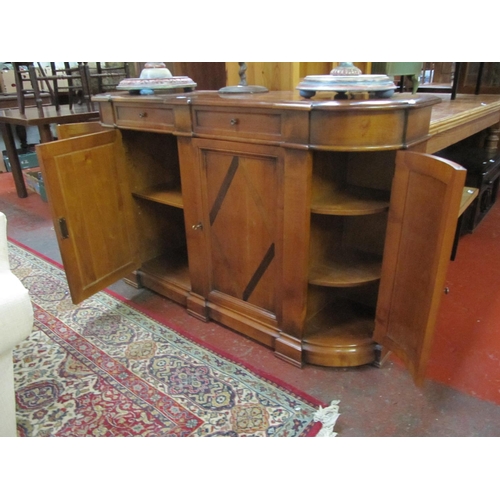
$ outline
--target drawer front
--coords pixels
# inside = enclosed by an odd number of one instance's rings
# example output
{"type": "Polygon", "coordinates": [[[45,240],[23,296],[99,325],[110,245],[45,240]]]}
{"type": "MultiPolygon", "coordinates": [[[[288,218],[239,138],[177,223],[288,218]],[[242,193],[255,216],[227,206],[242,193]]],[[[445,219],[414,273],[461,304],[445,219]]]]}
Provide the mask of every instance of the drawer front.
{"type": "Polygon", "coordinates": [[[131,128],[141,130],[145,130],[174,131],[174,111],[172,107],[168,107],[162,108],[157,106],[131,105],[133,104],[124,105],[116,104],[115,109],[116,124],[118,127],[131,128]]]}
{"type": "Polygon", "coordinates": [[[251,138],[268,141],[280,141],[282,138],[282,125],[283,119],[281,113],[259,112],[243,112],[240,110],[233,110],[230,108],[222,110],[218,109],[216,110],[194,107],[193,112],[193,125],[195,134],[222,137],[232,137],[251,138]]]}

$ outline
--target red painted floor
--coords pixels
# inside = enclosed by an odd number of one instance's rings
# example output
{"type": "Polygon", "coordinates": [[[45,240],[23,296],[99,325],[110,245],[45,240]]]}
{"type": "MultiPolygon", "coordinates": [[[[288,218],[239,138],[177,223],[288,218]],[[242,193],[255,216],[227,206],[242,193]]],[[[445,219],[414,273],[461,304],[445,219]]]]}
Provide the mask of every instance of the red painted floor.
{"type": "MultiPolygon", "coordinates": [[[[309,366],[299,369],[276,358],[271,350],[215,323],[203,323],[187,314],[182,307],[147,290],[137,290],[119,281],[111,288],[151,315],[162,318],[199,341],[238,359],[258,371],[281,380],[327,405],[332,400],[339,399],[341,415],[335,428],[340,437],[361,436],[500,436],[500,249],[500,203],[498,203],[473,234],[462,237],[456,260],[450,263],[448,278],[449,294],[443,296],[427,380],[422,388],[415,387],[407,372],[396,359],[391,359],[381,369],[370,366],[355,368],[324,368],[309,366]]],[[[0,173],[0,210],[6,214],[8,221],[8,236],[57,262],[61,261],[47,203],[34,193],[22,200],[16,196],[11,173],[0,173]]]]}
{"type": "Polygon", "coordinates": [[[428,373],[429,377],[479,398],[500,404],[500,200],[488,213],[472,234],[464,235],[460,241],[456,260],[450,263],[447,279],[449,294],[443,297],[428,373]]]}

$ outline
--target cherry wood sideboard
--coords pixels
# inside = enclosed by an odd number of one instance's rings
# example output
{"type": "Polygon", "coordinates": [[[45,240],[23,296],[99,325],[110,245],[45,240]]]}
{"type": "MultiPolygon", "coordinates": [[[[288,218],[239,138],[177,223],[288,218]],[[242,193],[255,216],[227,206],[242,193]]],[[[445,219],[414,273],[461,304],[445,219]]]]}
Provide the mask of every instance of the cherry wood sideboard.
{"type": "MultiPolygon", "coordinates": [[[[337,101],[327,98],[304,99],[292,92],[230,95],[199,91],[189,93],[139,96],[117,93],[96,96],[103,130],[38,146],[37,150],[72,297],[75,304],[134,271],[142,285],[184,305],[191,314],[204,321],[215,320],[272,348],[277,356],[299,366],[306,362],[323,366],[355,366],[378,362],[388,349],[403,359],[418,383],[423,377],[453,242],[466,171],[457,164],[429,155],[431,115],[441,100],[433,95],[397,95],[390,99],[337,101]]],[[[69,130],[60,137],[74,135],[69,130]]]]}

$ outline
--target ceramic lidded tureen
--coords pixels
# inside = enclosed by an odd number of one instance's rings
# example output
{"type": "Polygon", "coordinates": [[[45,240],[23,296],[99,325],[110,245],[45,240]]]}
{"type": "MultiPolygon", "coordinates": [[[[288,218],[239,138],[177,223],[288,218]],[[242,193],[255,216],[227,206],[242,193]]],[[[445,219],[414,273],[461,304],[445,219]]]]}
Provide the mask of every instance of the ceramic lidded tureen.
{"type": "Polygon", "coordinates": [[[131,93],[146,94],[152,94],[156,90],[169,90],[182,89],[185,91],[191,91],[196,87],[196,83],[190,78],[186,76],[173,76],[168,68],[161,62],[155,62],[151,63],[146,63],[141,73],[139,78],[128,78],[121,81],[117,87],[117,90],[126,90],[131,93]]]}
{"type": "Polygon", "coordinates": [[[375,97],[384,98],[391,97],[397,87],[392,79],[386,75],[363,75],[360,70],[350,63],[340,63],[339,67],[334,68],[329,75],[318,75],[306,76],[297,87],[301,96],[307,98],[311,98],[319,91],[326,91],[338,93],[336,98],[346,98],[346,93],[358,93],[367,92],[375,97]]]}

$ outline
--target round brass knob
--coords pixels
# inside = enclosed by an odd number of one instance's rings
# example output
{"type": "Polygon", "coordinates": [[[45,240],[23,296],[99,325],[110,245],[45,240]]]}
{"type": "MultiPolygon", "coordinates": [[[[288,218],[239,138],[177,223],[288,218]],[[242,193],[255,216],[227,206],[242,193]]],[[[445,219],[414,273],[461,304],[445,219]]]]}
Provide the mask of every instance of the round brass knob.
{"type": "Polygon", "coordinates": [[[139,115],[140,118],[144,118],[147,117],[147,112],[140,112],[139,115]]]}
{"type": "Polygon", "coordinates": [[[233,126],[238,124],[239,122],[240,121],[236,118],[232,118],[230,121],[230,124],[233,126]]]}
{"type": "Polygon", "coordinates": [[[203,225],[201,222],[193,225],[192,224],[192,229],[195,230],[201,230],[203,229],[203,225]]]}

